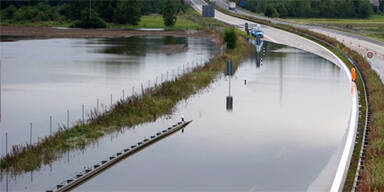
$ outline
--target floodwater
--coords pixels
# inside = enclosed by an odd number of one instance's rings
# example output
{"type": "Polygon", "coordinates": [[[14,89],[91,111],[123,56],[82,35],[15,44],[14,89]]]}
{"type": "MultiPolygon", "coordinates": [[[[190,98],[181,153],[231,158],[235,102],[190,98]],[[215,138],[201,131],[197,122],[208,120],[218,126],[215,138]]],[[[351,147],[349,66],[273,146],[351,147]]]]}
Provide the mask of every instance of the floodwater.
{"type": "Polygon", "coordinates": [[[44,166],[39,170],[14,177],[2,177],[1,189],[18,190],[47,190],[87,167],[105,159],[110,155],[177,122],[182,114],[188,119],[194,121],[183,130],[168,137],[123,160],[75,189],[75,191],[229,191],[325,191],[330,189],[336,170],[348,125],[351,109],[350,83],[343,70],[338,66],[318,56],[296,49],[271,43],[264,43],[265,55],[261,60],[261,55],[254,52],[252,56],[244,61],[231,79],[222,76],[208,88],[186,100],[179,103],[173,115],[160,118],[154,122],[144,124],[103,137],[96,143],[83,150],[71,151],[49,166],[44,166]],[[227,96],[233,97],[232,109],[228,109],[227,96]]]}
{"type": "Polygon", "coordinates": [[[109,108],[111,104],[119,100],[124,96],[131,95],[133,91],[137,93],[141,93],[141,84],[145,88],[166,79],[182,73],[187,67],[203,61],[211,57],[216,49],[214,42],[206,39],[178,37],[146,36],[137,36],[128,38],[112,39],[59,39],[25,40],[10,42],[0,42],[1,52],[1,91],[0,156],[5,154],[6,150],[5,139],[5,134],[8,133],[8,149],[13,145],[29,143],[31,134],[31,122],[32,124],[32,143],[37,142],[39,138],[49,135],[51,131],[50,115],[52,118],[52,132],[58,131],[59,125],[67,125],[67,110],[69,110],[69,124],[71,125],[82,118],[82,105],[84,104],[85,118],[87,118],[90,110],[96,108],[102,109],[109,108]]]}

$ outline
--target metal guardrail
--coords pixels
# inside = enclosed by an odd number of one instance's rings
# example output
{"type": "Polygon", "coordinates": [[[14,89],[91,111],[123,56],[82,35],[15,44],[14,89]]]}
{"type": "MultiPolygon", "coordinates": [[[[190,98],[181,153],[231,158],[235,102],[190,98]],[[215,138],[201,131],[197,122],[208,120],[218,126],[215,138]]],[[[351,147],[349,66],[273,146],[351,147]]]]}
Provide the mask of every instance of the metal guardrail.
{"type": "Polygon", "coordinates": [[[348,59],[351,64],[355,67],[358,73],[361,78],[363,86],[365,98],[366,107],[365,122],[363,133],[362,144],[360,151],[360,156],[357,167],[353,185],[352,192],[356,191],[357,187],[360,178],[360,169],[364,167],[364,161],[366,149],[366,147],[368,144],[368,139],[367,137],[370,130],[369,129],[370,115],[371,115],[369,103],[369,96],[366,85],[366,81],[364,76],[361,71],[361,69],[351,57],[335,46],[323,40],[308,34],[298,31],[281,27],[288,31],[292,31],[299,34],[315,39],[324,43],[338,51],[341,54],[348,59]]]}
{"type": "Polygon", "coordinates": [[[127,157],[132,155],[137,152],[162,139],[178,131],[193,121],[181,121],[174,125],[156,133],[149,138],[138,142],[138,143],[130,146],[115,154],[108,157],[107,160],[103,160],[89,168],[86,169],[78,173],[74,176],[56,185],[53,189],[47,190],[47,192],[62,192],[70,190],[89,179],[103,171],[119,161],[127,157]]]}

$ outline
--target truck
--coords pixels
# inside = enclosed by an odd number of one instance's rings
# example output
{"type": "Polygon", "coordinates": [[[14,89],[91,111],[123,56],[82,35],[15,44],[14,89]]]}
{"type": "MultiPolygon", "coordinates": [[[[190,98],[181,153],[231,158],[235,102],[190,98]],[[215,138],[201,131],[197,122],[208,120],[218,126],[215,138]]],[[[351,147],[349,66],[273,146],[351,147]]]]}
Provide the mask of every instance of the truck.
{"type": "Polygon", "coordinates": [[[236,8],[236,3],[231,1],[229,3],[228,9],[229,7],[229,10],[235,10],[236,8]]]}
{"type": "Polygon", "coordinates": [[[261,28],[261,25],[259,24],[257,24],[256,27],[252,28],[251,33],[251,35],[257,38],[262,38],[264,37],[264,33],[261,28]]]}

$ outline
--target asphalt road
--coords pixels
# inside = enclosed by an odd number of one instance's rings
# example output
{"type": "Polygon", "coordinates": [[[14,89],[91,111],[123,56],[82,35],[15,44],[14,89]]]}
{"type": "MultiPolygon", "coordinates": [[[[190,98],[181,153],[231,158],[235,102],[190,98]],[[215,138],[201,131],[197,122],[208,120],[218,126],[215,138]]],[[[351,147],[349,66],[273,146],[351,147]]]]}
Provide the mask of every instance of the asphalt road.
{"type": "MultiPolygon", "coordinates": [[[[373,69],[377,72],[380,77],[382,82],[384,83],[384,42],[373,39],[366,37],[357,35],[350,33],[322,27],[320,26],[315,26],[305,25],[290,23],[285,21],[273,19],[261,16],[256,15],[251,12],[237,7],[235,11],[237,14],[241,14],[254,17],[260,19],[268,20],[274,23],[277,23],[289,25],[299,28],[303,28],[307,29],[335,38],[339,41],[343,43],[350,48],[358,52],[363,56],[367,58],[368,61],[371,65],[373,69]],[[368,59],[367,54],[368,52],[373,52],[373,57],[368,59]]],[[[227,9],[227,0],[216,0],[216,4],[222,8],[227,9]]],[[[265,32],[266,34],[270,34],[266,31],[265,32]]]]}
{"type": "MultiPolygon", "coordinates": [[[[264,31],[265,35],[264,40],[286,45],[304,50],[305,51],[313,53],[322,57],[340,66],[342,65],[334,55],[326,49],[312,41],[292,33],[291,33],[278,29],[263,25],[261,26],[264,31]]],[[[215,10],[215,19],[219,20],[228,24],[233,25],[239,26],[239,30],[240,29],[244,31],[244,24],[247,23],[251,26],[258,24],[253,22],[234,17],[227,15],[215,10]]],[[[201,13],[202,5],[207,3],[202,0],[192,0],[192,5],[194,9],[201,13]]],[[[216,2],[219,3],[219,1],[216,2]]]]}
{"type": "MultiPolygon", "coordinates": [[[[265,34],[264,40],[286,45],[304,50],[320,56],[340,66],[346,73],[349,79],[351,79],[351,75],[348,68],[346,66],[340,59],[329,50],[314,42],[298,35],[274,28],[268,26],[262,25],[265,34]]],[[[342,146],[344,146],[343,153],[339,163],[335,177],[332,184],[331,191],[339,191],[343,185],[343,181],[345,177],[346,170],[349,158],[350,159],[351,152],[353,149],[353,142],[356,128],[357,116],[357,99],[356,95],[352,95],[352,104],[351,119],[348,131],[347,131],[342,146]]],[[[216,10],[215,11],[215,19],[219,20],[231,25],[240,26],[239,29],[244,30],[244,23],[249,23],[249,25],[255,25],[256,23],[226,15],[216,10]]],[[[207,4],[202,0],[192,0],[192,5],[194,9],[201,13],[202,4],[207,4]]],[[[222,2],[217,0],[216,2],[220,7],[220,5],[225,6],[222,2]]],[[[237,13],[242,13],[240,10],[236,10],[237,13]]],[[[352,89],[356,92],[356,88],[356,87],[352,89]]],[[[227,8],[226,6],[222,8],[227,8]]]]}

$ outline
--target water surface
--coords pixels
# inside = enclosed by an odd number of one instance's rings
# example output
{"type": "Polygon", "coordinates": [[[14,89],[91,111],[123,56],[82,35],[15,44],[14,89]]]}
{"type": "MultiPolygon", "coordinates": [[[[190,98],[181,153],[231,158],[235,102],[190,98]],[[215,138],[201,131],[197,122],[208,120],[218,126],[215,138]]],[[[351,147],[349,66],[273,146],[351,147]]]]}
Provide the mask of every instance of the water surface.
{"type": "Polygon", "coordinates": [[[216,49],[214,44],[211,40],[190,37],[152,36],[135,36],[137,37],[110,39],[59,39],[25,40],[10,42],[0,42],[1,54],[1,112],[0,135],[1,140],[0,155],[4,155],[6,150],[5,141],[5,133],[8,133],[8,146],[30,143],[30,123],[32,123],[32,143],[37,142],[39,138],[50,134],[50,115],[53,119],[52,126],[52,132],[57,132],[59,125],[67,125],[67,110],[69,110],[69,117],[70,125],[81,119],[82,115],[82,105],[85,104],[85,119],[90,110],[97,107],[97,100],[99,100],[99,110],[110,107],[111,99],[113,103],[125,96],[140,92],[141,86],[145,88],[180,74],[186,69],[211,57],[216,49]]]}
{"type": "Polygon", "coordinates": [[[315,55],[293,48],[266,43],[267,50],[262,63],[258,64],[258,57],[255,53],[243,63],[231,81],[231,91],[228,79],[223,77],[215,83],[207,90],[183,103],[179,104],[174,118],[178,118],[179,113],[194,121],[185,130],[169,137],[122,161],[101,174],[78,187],[76,191],[109,191],[113,190],[120,191],[126,190],[133,191],[229,191],[329,191],[341,153],[344,135],[347,131],[351,108],[350,84],[343,70],[336,65],[315,55]],[[233,110],[227,110],[226,96],[233,96],[233,110]]]}

